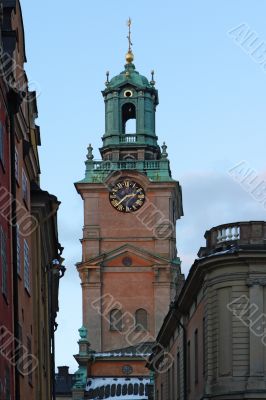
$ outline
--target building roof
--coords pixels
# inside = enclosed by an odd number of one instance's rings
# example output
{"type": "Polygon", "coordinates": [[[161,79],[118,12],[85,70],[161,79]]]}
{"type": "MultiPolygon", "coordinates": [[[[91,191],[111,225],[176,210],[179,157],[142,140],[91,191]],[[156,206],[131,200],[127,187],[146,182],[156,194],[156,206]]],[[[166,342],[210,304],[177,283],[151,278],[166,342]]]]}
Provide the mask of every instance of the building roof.
{"type": "Polygon", "coordinates": [[[69,368],[67,367],[58,367],[59,372],[55,374],[55,391],[57,395],[68,395],[72,393],[72,388],[75,382],[75,375],[68,372],[69,368]]]}
{"type": "Polygon", "coordinates": [[[112,78],[108,85],[106,91],[110,91],[116,89],[117,89],[125,85],[132,85],[139,88],[143,89],[150,88],[148,89],[153,89],[153,87],[149,82],[147,78],[139,73],[139,72],[135,70],[135,68],[134,64],[126,64],[125,66],[125,70],[123,71],[118,75],[112,78]]]}
{"type": "Polygon", "coordinates": [[[87,383],[86,390],[88,393],[86,397],[88,399],[107,399],[114,400],[112,399],[131,400],[147,400],[150,382],[150,378],[139,378],[135,377],[121,378],[119,377],[115,378],[103,377],[98,378],[88,378],[87,383]]]}

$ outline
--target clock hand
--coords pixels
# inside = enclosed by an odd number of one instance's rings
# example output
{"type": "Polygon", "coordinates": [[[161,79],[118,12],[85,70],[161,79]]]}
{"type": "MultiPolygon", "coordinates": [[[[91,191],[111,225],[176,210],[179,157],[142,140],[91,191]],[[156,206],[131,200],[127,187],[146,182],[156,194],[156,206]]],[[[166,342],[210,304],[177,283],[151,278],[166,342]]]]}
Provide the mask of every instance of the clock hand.
{"type": "Polygon", "coordinates": [[[135,197],[135,194],[129,194],[125,196],[118,202],[118,204],[116,206],[120,205],[126,198],[131,197],[135,197]]]}

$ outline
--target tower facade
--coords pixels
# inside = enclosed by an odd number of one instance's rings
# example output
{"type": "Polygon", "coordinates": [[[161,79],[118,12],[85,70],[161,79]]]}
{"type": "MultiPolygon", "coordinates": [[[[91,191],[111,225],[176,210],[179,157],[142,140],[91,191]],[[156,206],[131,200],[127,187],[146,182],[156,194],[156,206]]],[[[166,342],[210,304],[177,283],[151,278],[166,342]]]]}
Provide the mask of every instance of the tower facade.
{"type": "MultiPolygon", "coordinates": [[[[86,374],[89,379],[110,379],[115,376],[121,378],[129,376],[136,379],[149,374],[145,367],[145,359],[141,358],[139,344],[153,343],[161,326],[171,301],[174,297],[182,279],[179,260],[177,256],[175,228],[177,220],[183,215],[181,189],[178,182],[172,178],[165,143],[161,148],[158,144],[155,123],[156,108],[159,102],[153,74],[150,81],[136,71],[130,44],[126,59],[126,65],[121,73],[110,80],[107,73],[106,89],[102,92],[105,104],[105,132],[102,138],[103,144],[100,150],[102,160],[94,161],[93,150],[90,144],[88,149],[85,178],[75,185],[84,202],[84,225],[82,243],[82,261],[76,265],[81,279],[83,306],[83,327],[81,331],[80,354],[76,356],[80,366],[79,371],[80,380],[77,389],[86,374]],[[91,365],[83,354],[90,341],[89,354],[94,361],[91,365]],[[134,132],[128,132],[129,120],[134,120],[134,132]]],[[[90,381],[90,398],[94,398],[93,391],[94,384],[90,381]]],[[[148,354],[147,346],[142,352],[148,354]]]]}

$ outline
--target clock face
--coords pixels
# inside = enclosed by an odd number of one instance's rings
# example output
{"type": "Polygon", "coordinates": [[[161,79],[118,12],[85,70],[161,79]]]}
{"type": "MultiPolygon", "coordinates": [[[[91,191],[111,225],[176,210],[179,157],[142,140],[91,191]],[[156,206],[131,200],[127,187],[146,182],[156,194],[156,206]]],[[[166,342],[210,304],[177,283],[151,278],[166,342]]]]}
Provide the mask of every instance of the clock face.
{"type": "Polygon", "coordinates": [[[140,209],[143,205],[145,201],[145,193],[143,188],[137,183],[129,178],[123,178],[116,182],[112,188],[109,197],[111,205],[118,211],[128,213],[134,212],[140,209]]]}

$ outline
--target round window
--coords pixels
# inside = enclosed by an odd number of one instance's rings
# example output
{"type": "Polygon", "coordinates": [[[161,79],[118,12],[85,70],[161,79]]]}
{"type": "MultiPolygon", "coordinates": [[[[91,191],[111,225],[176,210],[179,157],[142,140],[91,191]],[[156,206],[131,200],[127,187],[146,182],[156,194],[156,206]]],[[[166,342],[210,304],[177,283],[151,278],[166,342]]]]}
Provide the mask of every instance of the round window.
{"type": "Polygon", "coordinates": [[[132,97],[133,96],[133,92],[131,90],[127,90],[124,92],[124,96],[127,97],[132,97]]]}
{"type": "Polygon", "coordinates": [[[128,365],[124,365],[122,368],[122,371],[124,375],[128,375],[132,374],[133,370],[132,366],[128,365]]]}

